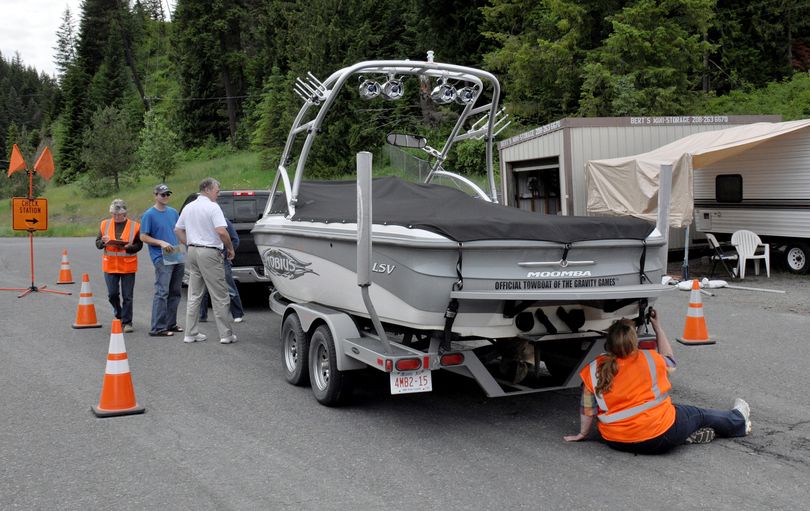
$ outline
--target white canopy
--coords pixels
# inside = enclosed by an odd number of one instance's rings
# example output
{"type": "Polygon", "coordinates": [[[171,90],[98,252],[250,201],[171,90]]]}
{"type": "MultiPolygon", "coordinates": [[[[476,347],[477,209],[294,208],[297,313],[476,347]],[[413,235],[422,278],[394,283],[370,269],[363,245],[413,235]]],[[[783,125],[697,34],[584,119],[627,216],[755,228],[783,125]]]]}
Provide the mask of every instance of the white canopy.
{"type": "Polygon", "coordinates": [[[748,150],[770,139],[801,129],[810,128],[810,119],[773,123],[762,122],[695,134],[686,137],[646,153],[618,158],[588,161],[586,165],[587,213],[594,215],[628,215],[656,222],[659,182],[660,166],[666,164],[673,166],[670,226],[682,228],[691,224],[693,215],[693,169],[698,169],[748,150]]]}

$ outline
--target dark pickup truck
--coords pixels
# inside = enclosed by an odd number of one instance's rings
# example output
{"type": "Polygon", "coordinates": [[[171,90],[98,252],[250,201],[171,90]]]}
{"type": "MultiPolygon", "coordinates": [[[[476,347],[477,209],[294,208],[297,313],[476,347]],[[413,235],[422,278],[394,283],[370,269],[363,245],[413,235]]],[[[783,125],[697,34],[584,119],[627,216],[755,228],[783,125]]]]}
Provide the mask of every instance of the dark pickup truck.
{"type": "MultiPolygon", "coordinates": [[[[254,242],[251,230],[256,222],[263,214],[269,195],[269,190],[222,190],[217,201],[226,217],[233,223],[239,237],[240,243],[232,262],[234,279],[240,284],[270,284],[270,279],[265,276],[263,263],[254,242]]],[[[183,203],[183,207],[197,198],[197,192],[188,196],[183,203]]]]}

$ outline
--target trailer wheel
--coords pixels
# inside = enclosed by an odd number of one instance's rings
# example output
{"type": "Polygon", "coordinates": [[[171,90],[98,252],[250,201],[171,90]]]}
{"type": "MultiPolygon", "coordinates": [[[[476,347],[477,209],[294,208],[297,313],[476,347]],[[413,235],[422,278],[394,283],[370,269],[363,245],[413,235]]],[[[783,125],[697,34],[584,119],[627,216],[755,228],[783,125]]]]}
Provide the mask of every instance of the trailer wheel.
{"type": "Polygon", "coordinates": [[[800,274],[807,274],[810,270],[810,264],[808,264],[808,255],[810,255],[810,248],[807,244],[796,242],[790,242],[787,246],[784,255],[785,266],[791,273],[800,274]]]}
{"type": "Polygon", "coordinates": [[[309,342],[306,334],[303,330],[297,314],[291,313],[285,319],[282,325],[281,331],[282,347],[282,358],[284,366],[285,375],[285,379],[290,383],[297,386],[305,386],[309,384],[309,374],[306,362],[309,350],[309,342]]]}
{"type": "Polygon", "coordinates": [[[309,351],[309,374],[313,393],[318,402],[327,406],[336,406],[347,403],[352,395],[353,387],[352,374],[337,369],[337,355],[334,340],[330,329],[325,325],[320,325],[311,336],[309,351]]]}

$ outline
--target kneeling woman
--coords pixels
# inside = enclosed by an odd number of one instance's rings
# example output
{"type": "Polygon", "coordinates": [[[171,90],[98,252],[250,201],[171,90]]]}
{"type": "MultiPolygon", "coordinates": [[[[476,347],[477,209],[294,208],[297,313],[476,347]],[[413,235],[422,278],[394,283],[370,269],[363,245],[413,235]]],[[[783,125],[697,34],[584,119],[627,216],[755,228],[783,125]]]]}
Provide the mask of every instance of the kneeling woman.
{"type": "Polygon", "coordinates": [[[580,434],[563,437],[568,442],[583,440],[590,431],[595,416],[598,421],[598,429],[605,442],[614,449],[641,454],[660,454],[682,444],[710,442],[716,435],[722,437],[738,437],[747,435],[751,429],[749,406],[743,399],[736,399],[732,410],[716,410],[672,403],[669,394],[671,387],[668,375],[675,370],[675,361],[671,346],[666,335],[660,327],[655,310],[649,316],[658,340],[658,351],[640,350],[634,321],[625,319],[618,320],[609,328],[605,346],[607,353],[600,356],[581,371],[583,389],[580,413],[580,434]]]}

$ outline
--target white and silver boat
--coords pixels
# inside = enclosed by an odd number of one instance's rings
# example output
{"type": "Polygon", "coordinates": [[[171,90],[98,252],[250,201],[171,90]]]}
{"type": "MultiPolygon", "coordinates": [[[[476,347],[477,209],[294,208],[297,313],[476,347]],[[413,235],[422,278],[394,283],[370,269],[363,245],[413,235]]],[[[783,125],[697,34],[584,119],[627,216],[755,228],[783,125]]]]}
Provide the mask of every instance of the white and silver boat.
{"type": "Polygon", "coordinates": [[[559,343],[582,338],[586,333],[605,330],[616,317],[641,317],[645,309],[666,288],[659,284],[666,265],[666,240],[657,227],[640,219],[616,217],[572,217],[543,215],[499,205],[492,159],[494,138],[507,124],[498,104],[501,87],[493,74],[474,68],[435,62],[429,53],[427,61],[394,60],[361,62],[337,71],[321,83],[311,74],[295,86],[304,103],[291,127],[265,213],[253,229],[254,239],[275,289],[271,303],[280,314],[289,303],[315,304],[346,313],[359,324],[371,317],[358,284],[357,267],[358,220],[357,185],[354,181],[305,181],[310,153],[329,111],[342,92],[362,76],[361,95],[395,97],[407,86],[429,83],[430,99],[459,109],[458,119],[441,147],[432,148],[422,136],[380,133],[380,141],[424,151],[432,166],[424,182],[414,183],[395,177],[375,178],[372,187],[372,240],[370,297],[383,328],[405,335],[401,338],[441,338],[445,350],[451,343],[519,339],[559,343]],[[486,191],[469,179],[444,167],[448,156],[458,141],[477,138],[485,143],[486,191]],[[454,185],[434,184],[437,180],[454,185]]]}

